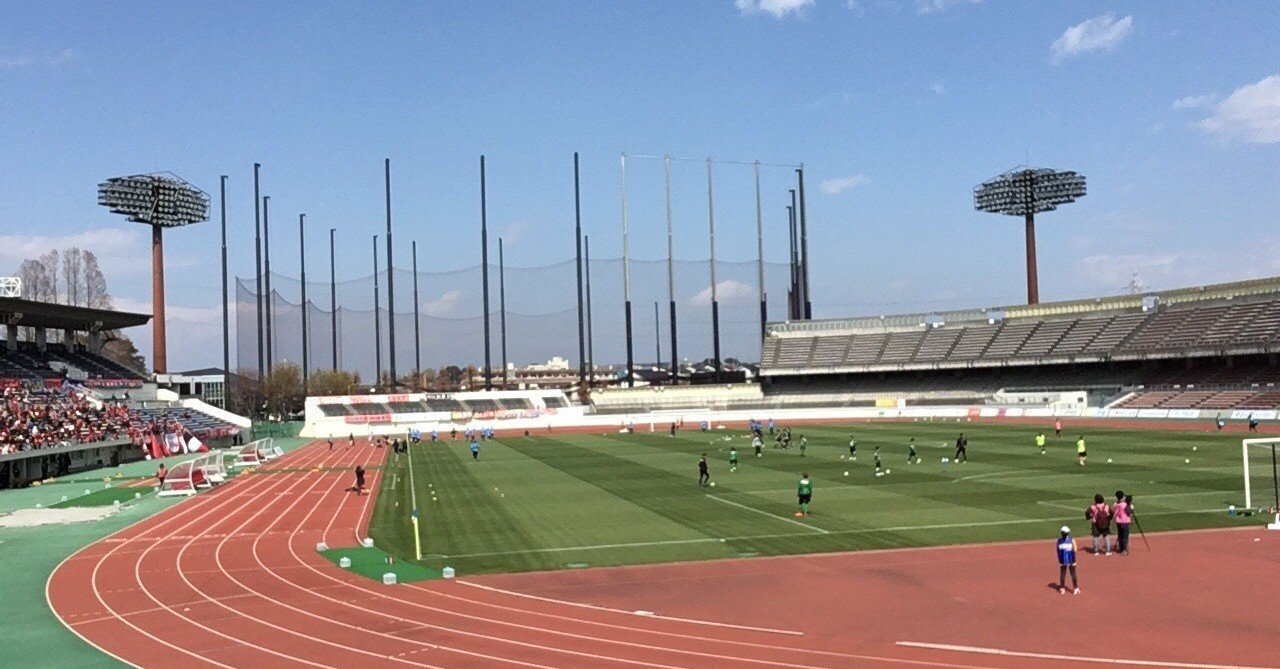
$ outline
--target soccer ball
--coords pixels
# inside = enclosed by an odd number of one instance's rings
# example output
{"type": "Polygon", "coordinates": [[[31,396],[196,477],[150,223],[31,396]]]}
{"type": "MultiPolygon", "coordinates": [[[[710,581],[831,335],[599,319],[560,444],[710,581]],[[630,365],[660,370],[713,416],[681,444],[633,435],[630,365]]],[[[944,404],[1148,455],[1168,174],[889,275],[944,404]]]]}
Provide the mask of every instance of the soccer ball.
{"type": "Polygon", "coordinates": [[[730,470],[732,472],[736,472],[737,467],[731,467],[730,470]]]}
{"type": "Polygon", "coordinates": [[[875,475],[876,477],[880,477],[884,476],[884,473],[882,472],[876,472],[875,475]]]}
{"type": "Polygon", "coordinates": [[[946,457],[942,457],[944,458],[941,458],[941,463],[945,465],[945,464],[949,463],[950,459],[946,457]]]}
{"type": "Polygon", "coordinates": [[[1107,460],[1108,465],[1109,464],[1113,463],[1113,460],[1109,458],[1107,460]]]}
{"type": "Polygon", "coordinates": [[[885,474],[890,474],[891,472],[891,470],[887,469],[885,470],[885,474]]]}
{"type": "Polygon", "coordinates": [[[843,474],[843,476],[849,476],[849,472],[848,471],[844,471],[843,474]]]}
{"type": "Polygon", "coordinates": [[[1192,449],[1193,451],[1197,451],[1198,449],[1198,447],[1197,446],[1193,446],[1192,449]]]}
{"type": "Polygon", "coordinates": [[[1184,464],[1190,464],[1190,459],[1184,459],[1184,464]]]}
{"type": "Polygon", "coordinates": [[[710,487],[715,487],[716,485],[716,483],[714,482],[710,482],[710,487]]]}
{"type": "Polygon", "coordinates": [[[918,464],[922,463],[922,458],[918,457],[917,457],[915,461],[916,464],[918,464]]]}

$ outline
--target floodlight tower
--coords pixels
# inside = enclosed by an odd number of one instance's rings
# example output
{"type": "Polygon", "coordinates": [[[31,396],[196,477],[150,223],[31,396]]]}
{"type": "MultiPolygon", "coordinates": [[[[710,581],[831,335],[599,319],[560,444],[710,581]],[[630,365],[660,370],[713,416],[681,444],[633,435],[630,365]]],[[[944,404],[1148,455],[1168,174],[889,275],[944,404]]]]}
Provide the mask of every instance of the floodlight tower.
{"type": "Polygon", "coordinates": [[[152,229],[153,365],[155,373],[165,373],[167,369],[162,230],[208,220],[209,195],[172,173],[156,173],[111,178],[98,185],[98,203],[114,213],[124,215],[131,221],[149,225],[152,229]]]}
{"type": "Polygon", "coordinates": [[[1022,167],[1011,170],[983,183],[974,189],[975,208],[980,211],[1011,216],[1023,216],[1025,221],[1027,280],[1027,304],[1038,304],[1038,276],[1036,258],[1034,220],[1035,214],[1055,210],[1058,206],[1076,201],[1086,194],[1085,176],[1072,171],[1060,171],[1047,168],[1022,167]]]}

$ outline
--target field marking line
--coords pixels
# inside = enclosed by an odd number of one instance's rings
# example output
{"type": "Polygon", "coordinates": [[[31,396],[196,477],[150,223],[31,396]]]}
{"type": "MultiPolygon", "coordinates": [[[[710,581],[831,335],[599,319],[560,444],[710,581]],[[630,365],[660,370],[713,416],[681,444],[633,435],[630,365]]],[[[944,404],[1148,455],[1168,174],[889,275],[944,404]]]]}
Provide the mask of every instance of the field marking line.
{"type": "Polygon", "coordinates": [[[789,518],[783,516],[779,516],[759,509],[709,494],[705,494],[704,496],[719,502],[750,511],[778,520],[809,529],[821,534],[830,534],[830,531],[789,518]]]}
{"type": "MultiPolygon", "coordinates": [[[[732,540],[733,538],[720,539],[709,537],[702,538],[675,540],[662,540],[642,542],[634,542],[546,548],[461,554],[430,554],[431,556],[441,558],[463,558],[486,557],[532,553],[543,553],[562,552],[580,550],[601,550],[617,548],[634,548],[638,547],[718,542],[732,540]]],[[[803,533],[796,533],[791,536],[807,536],[803,533]]]]}
{"type": "Polygon", "coordinates": [[[719,622],[660,615],[650,612],[643,613],[579,602],[551,598],[508,590],[463,580],[455,580],[457,584],[510,596],[514,596],[538,601],[626,615],[631,616],[639,616],[676,622],[750,631],[793,636],[804,636],[804,632],[781,629],[750,626],[719,622]]]}
{"type": "Polygon", "coordinates": [[[1053,500],[1049,501],[1043,500],[1039,500],[1035,504],[1058,509],[1073,510],[1085,508],[1078,503],[1071,503],[1070,500],[1053,500]]]}
{"type": "Polygon", "coordinates": [[[932,650],[938,650],[1011,657],[1095,663],[1099,664],[1173,668],[1180,669],[1278,669],[1274,667],[1167,661],[1151,660],[1139,660],[1120,658],[1104,658],[1050,653],[1022,652],[1003,649],[947,644],[943,644],[903,641],[897,641],[896,646],[932,650]]]}

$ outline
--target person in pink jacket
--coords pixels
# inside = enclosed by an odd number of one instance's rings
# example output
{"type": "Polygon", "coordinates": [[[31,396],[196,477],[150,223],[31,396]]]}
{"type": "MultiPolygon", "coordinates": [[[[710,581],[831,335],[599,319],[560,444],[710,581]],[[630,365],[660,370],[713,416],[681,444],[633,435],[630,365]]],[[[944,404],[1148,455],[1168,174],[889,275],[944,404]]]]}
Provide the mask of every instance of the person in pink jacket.
{"type": "Polygon", "coordinates": [[[1093,555],[1110,555],[1111,546],[1110,527],[1113,513],[1101,494],[1095,494],[1094,503],[1086,510],[1085,517],[1090,523],[1092,546],[1093,555]],[[1099,550],[1099,538],[1103,540],[1104,547],[1102,551],[1099,550]]]}
{"type": "Polygon", "coordinates": [[[1122,490],[1117,490],[1113,513],[1117,529],[1117,552],[1127,556],[1130,525],[1133,512],[1131,497],[1127,497],[1122,490]]]}

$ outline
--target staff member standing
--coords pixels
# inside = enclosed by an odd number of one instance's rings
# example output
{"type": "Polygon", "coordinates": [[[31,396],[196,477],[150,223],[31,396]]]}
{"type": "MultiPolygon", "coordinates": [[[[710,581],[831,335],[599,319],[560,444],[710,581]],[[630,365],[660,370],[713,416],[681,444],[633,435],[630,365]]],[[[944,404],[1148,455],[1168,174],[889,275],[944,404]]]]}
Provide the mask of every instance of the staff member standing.
{"type": "Polygon", "coordinates": [[[365,470],[362,465],[357,465],[354,470],[355,478],[355,485],[353,489],[357,495],[364,495],[365,479],[365,470]]]}
{"type": "Polygon", "coordinates": [[[1101,494],[1095,494],[1094,503],[1086,511],[1086,519],[1090,520],[1091,528],[1092,551],[1094,555],[1099,555],[1099,539],[1101,538],[1104,545],[1102,556],[1110,555],[1111,549],[1110,525],[1113,513],[1101,494]]]}
{"type": "Polygon", "coordinates": [[[812,483],[807,472],[804,472],[799,482],[797,488],[798,504],[799,510],[795,513],[795,517],[801,517],[809,515],[809,505],[811,501],[813,488],[812,483]]]}
{"type": "Polygon", "coordinates": [[[1113,512],[1117,530],[1117,552],[1122,555],[1127,555],[1130,526],[1133,516],[1132,497],[1126,496],[1122,490],[1116,490],[1116,500],[1113,508],[1113,512]]]}
{"type": "Polygon", "coordinates": [[[706,453],[703,453],[699,461],[699,487],[707,487],[709,484],[709,467],[706,453]]]}
{"type": "Polygon", "coordinates": [[[953,460],[957,462],[967,462],[967,439],[961,432],[956,441],[956,450],[953,460]]]}
{"type": "Polygon", "coordinates": [[[1056,551],[1060,569],[1058,591],[1062,594],[1066,594],[1067,590],[1065,585],[1067,572],[1071,575],[1073,591],[1076,595],[1080,594],[1078,583],[1076,565],[1076,548],[1074,539],[1070,535],[1070,528],[1064,525],[1060,529],[1060,536],[1056,543],[1056,551]]]}

